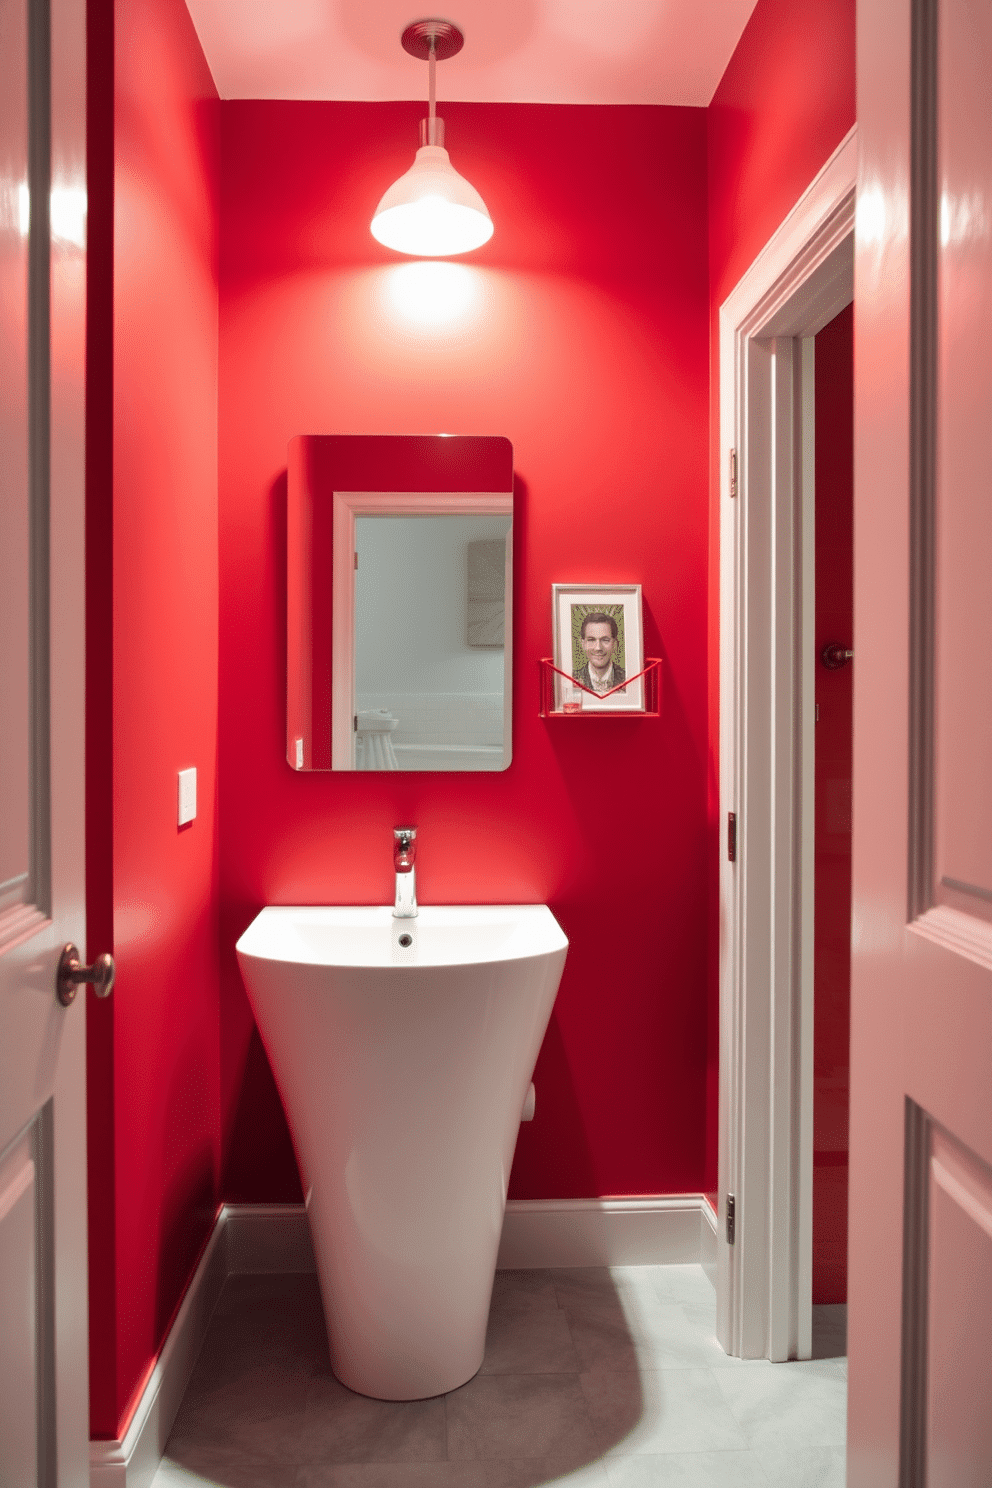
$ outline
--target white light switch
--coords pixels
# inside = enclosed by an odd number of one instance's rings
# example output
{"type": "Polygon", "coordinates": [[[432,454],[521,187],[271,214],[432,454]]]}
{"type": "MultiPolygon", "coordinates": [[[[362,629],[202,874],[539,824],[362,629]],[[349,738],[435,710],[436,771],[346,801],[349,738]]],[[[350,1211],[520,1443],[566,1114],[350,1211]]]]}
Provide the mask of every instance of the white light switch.
{"type": "Polygon", "coordinates": [[[194,820],[197,813],[197,775],[196,766],[178,771],[178,825],[183,826],[194,820]]]}
{"type": "Polygon", "coordinates": [[[295,768],[298,770],[302,769],[304,764],[304,742],[303,738],[295,738],[295,768]]]}

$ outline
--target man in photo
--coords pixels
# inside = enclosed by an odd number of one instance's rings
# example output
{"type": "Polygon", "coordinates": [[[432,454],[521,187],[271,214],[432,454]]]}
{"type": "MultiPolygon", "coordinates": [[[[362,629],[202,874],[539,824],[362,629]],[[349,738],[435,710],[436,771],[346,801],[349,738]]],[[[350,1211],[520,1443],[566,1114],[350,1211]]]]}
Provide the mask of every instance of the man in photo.
{"type": "Polygon", "coordinates": [[[599,694],[608,692],[615,688],[624,691],[622,685],[626,680],[625,669],[613,660],[618,641],[618,626],[615,618],[602,612],[590,612],[583,618],[580,631],[580,642],[587,661],[574,673],[575,681],[599,694]]]}

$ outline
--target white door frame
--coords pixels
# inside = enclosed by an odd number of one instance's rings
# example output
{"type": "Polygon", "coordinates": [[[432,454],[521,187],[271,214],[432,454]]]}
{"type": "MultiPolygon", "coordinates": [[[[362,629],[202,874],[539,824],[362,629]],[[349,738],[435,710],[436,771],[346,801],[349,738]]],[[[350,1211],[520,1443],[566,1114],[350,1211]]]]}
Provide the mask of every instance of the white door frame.
{"type": "Polygon", "coordinates": [[[718,1336],[727,1354],[781,1360],[811,1356],[812,1248],[814,663],[813,336],[853,299],[853,241],[857,146],[853,127],[720,309],[720,791],[721,813],[720,929],[720,1084],[718,1336]],[[736,861],[727,851],[728,812],[737,818],[736,861]],[[735,1199],[735,1240],[728,1244],[727,1195],[735,1199]],[[731,495],[733,451],[737,494],[731,495]]]}

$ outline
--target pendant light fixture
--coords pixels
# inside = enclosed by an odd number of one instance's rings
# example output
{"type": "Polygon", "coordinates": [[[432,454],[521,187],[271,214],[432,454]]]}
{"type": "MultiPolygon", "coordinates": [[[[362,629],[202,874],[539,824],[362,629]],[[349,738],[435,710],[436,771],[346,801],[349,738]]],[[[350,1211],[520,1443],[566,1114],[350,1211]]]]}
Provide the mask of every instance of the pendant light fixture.
{"type": "Polygon", "coordinates": [[[429,62],[429,117],[420,125],[420,145],[411,168],[386,191],[379,203],[371,224],[371,233],[381,244],[398,252],[418,257],[444,257],[468,252],[483,245],[493,235],[493,223],[480,194],[452,167],[444,142],[444,121],[436,116],[435,89],[436,62],[457,54],[465,41],[459,29],[447,20],[429,19],[413,22],[402,32],[401,43],[409,54],[429,62]]]}

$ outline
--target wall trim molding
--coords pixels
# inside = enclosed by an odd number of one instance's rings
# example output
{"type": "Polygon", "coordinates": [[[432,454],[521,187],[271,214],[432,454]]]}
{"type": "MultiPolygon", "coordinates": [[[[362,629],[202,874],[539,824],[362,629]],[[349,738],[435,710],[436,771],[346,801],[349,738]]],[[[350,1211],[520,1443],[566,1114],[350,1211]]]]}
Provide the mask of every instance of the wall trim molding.
{"type": "MultiPolygon", "coordinates": [[[[304,1205],[222,1205],[210,1236],[122,1440],[90,1442],[90,1488],[150,1488],[224,1283],[230,1275],[314,1271],[315,1263],[304,1205]]],[[[605,1199],[508,1201],[498,1259],[499,1269],[587,1266],[703,1263],[710,1275],[711,1252],[715,1258],[716,1216],[702,1193],[605,1199]]]]}
{"type": "Polygon", "coordinates": [[[720,820],[736,814],[736,860],[721,856],[719,1203],[725,1218],[727,1195],[735,1195],[736,1239],[732,1246],[718,1235],[718,1338],[729,1355],[747,1358],[810,1358],[812,1345],[813,883],[815,620],[814,601],[813,336],[852,300],[858,145],[854,125],[723,303],[719,311],[720,531],[720,820]],[[736,492],[731,490],[731,452],[735,452],[736,492]]]}
{"type": "Polygon", "coordinates": [[[507,1201],[497,1265],[501,1269],[560,1267],[700,1263],[703,1259],[703,1231],[709,1206],[702,1193],[603,1199],[507,1201]]]}

